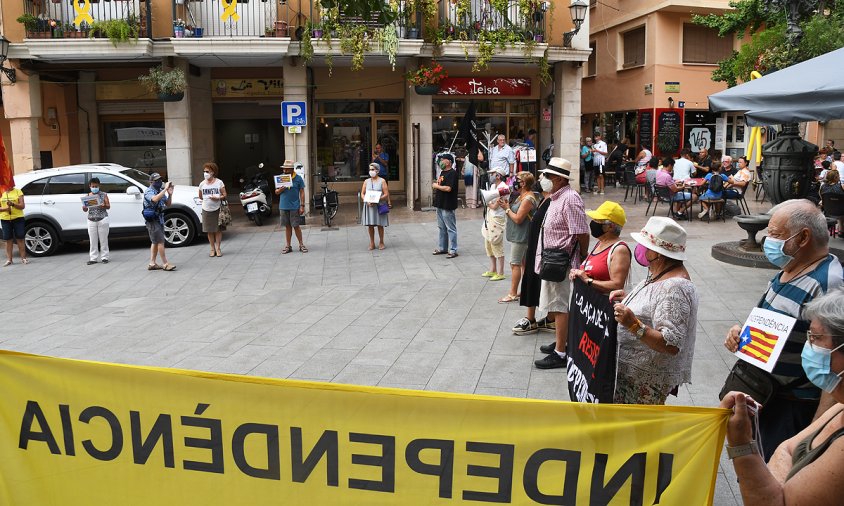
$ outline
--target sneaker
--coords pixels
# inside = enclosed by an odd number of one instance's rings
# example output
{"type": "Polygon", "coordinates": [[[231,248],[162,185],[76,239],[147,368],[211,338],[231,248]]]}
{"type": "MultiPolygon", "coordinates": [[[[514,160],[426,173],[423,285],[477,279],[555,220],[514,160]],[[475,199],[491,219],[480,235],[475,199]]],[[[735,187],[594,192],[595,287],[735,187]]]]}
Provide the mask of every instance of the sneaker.
{"type": "Polygon", "coordinates": [[[551,344],[545,345],[540,346],[540,351],[545,354],[550,354],[555,353],[556,342],[552,342],[551,344]]]}
{"type": "Polygon", "coordinates": [[[562,368],[566,367],[566,360],[560,356],[554,351],[542,359],[535,361],[536,367],[540,369],[545,369],[562,368]]]}
{"type": "Polygon", "coordinates": [[[496,272],[491,271],[487,271],[482,274],[482,277],[492,277],[496,275],[496,272]]]}
{"type": "Polygon", "coordinates": [[[87,261],[87,265],[93,265],[97,263],[97,261],[92,260],[88,260],[90,261],[87,261]]]}
{"type": "Polygon", "coordinates": [[[542,331],[554,333],[556,332],[556,327],[554,321],[548,321],[544,318],[537,322],[538,329],[542,331]]]}
{"type": "Polygon", "coordinates": [[[535,333],[538,331],[537,324],[536,322],[531,322],[528,318],[524,317],[518,321],[512,329],[513,333],[517,335],[523,335],[535,333]]]}
{"type": "Polygon", "coordinates": [[[103,259],[102,262],[104,264],[108,264],[109,262],[109,260],[107,259],[103,259]]]}
{"type": "Polygon", "coordinates": [[[598,193],[599,195],[603,195],[606,193],[603,191],[599,191],[598,193]]]}
{"type": "Polygon", "coordinates": [[[490,281],[497,281],[504,280],[505,278],[505,276],[500,274],[494,274],[491,278],[490,276],[490,281]]]}
{"type": "Polygon", "coordinates": [[[703,210],[698,214],[698,218],[701,219],[702,219],[708,214],[708,210],[703,210]]]}

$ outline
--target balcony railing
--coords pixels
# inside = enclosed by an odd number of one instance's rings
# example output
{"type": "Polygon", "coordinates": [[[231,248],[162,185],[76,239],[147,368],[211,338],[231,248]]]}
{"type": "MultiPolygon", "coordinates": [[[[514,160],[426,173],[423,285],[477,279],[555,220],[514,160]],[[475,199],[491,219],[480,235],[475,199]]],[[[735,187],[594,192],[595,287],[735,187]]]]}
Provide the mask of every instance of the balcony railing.
{"type": "Polygon", "coordinates": [[[109,34],[122,34],[128,38],[151,38],[151,0],[118,0],[102,2],[95,0],[82,1],[74,0],[25,0],[24,7],[26,38],[86,38],[93,32],[95,36],[113,38],[109,34]]]}
{"type": "Polygon", "coordinates": [[[440,0],[439,4],[440,22],[439,30],[441,36],[450,37],[456,39],[477,40],[480,33],[505,30],[516,36],[525,40],[533,40],[537,42],[544,42],[546,31],[549,3],[545,1],[525,1],[513,0],[507,3],[507,7],[503,12],[493,7],[488,0],[474,0],[453,2],[449,0],[440,0]]]}

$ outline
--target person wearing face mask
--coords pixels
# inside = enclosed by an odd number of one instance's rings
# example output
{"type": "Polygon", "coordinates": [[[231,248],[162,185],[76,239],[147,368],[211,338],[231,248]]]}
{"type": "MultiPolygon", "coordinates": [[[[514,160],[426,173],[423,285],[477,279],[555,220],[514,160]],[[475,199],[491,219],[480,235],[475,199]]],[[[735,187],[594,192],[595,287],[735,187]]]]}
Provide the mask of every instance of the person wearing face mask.
{"type": "MultiPolygon", "coordinates": [[[[487,203],[484,223],[481,231],[484,239],[485,250],[490,260],[490,269],[481,275],[487,277],[492,281],[499,281],[505,279],[503,271],[504,265],[504,237],[506,224],[505,207],[509,197],[505,196],[500,198],[494,199],[487,203]]],[[[488,189],[505,190],[509,188],[505,180],[507,176],[507,168],[500,167],[493,170],[488,174],[492,178],[488,189]]]]}
{"type": "Polygon", "coordinates": [[[614,290],[609,295],[610,302],[614,302],[614,316],[618,324],[618,363],[614,402],[620,404],[664,405],[670,393],[676,393],[678,386],[690,382],[694,352],[699,298],[695,287],[683,263],[686,259],[686,231],[672,219],[663,217],[651,217],[640,233],[630,234],[637,243],[634,258],[649,269],[647,277],[630,291],[614,290]]]}
{"type": "Polygon", "coordinates": [[[88,233],[90,245],[89,250],[89,259],[86,265],[92,265],[100,261],[104,264],[109,263],[109,249],[108,242],[109,228],[108,209],[110,209],[110,202],[107,193],[100,191],[100,180],[96,177],[92,177],[89,182],[89,197],[97,197],[97,205],[89,207],[83,204],[82,210],[87,213],[88,229],[88,233]]]}
{"type": "Polygon", "coordinates": [[[533,192],[533,186],[535,182],[534,176],[530,172],[524,171],[518,173],[514,180],[513,188],[519,195],[512,205],[505,199],[502,203],[506,218],[505,237],[510,244],[511,285],[509,293],[504,297],[498,300],[499,303],[506,303],[519,300],[518,292],[522,275],[522,266],[525,258],[531,218],[536,208],[537,200],[533,192]]]}
{"type": "Polygon", "coordinates": [[[225,185],[217,176],[219,170],[216,163],[210,162],[203,165],[204,180],[200,183],[198,191],[202,204],[202,229],[207,235],[211,249],[209,257],[222,257],[221,249],[222,233],[225,228],[219,224],[220,213],[222,202],[227,196],[225,185]]]}
{"type": "Polygon", "coordinates": [[[369,246],[369,250],[375,250],[374,236],[375,228],[377,227],[379,239],[378,249],[381,250],[385,249],[384,238],[384,228],[389,225],[388,212],[380,213],[379,206],[382,202],[387,205],[388,209],[392,208],[387,180],[379,176],[379,166],[375,163],[369,164],[369,179],[365,180],[362,186],[361,195],[365,195],[367,191],[376,191],[381,192],[379,203],[365,203],[361,220],[362,225],[366,226],[368,231],[370,241],[369,246]]]}
{"type": "Polygon", "coordinates": [[[438,248],[433,251],[433,255],[444,255],[450,259],[458,256],[456,220],[458,177],[457,171],[454,169],[455,157],[449,153],[439,155],[438,164],[441,171],[436,181],[432,182],[433,196],[433,205],[436,209],[438,230],[438,248]]]}
{"type": "Polygon", "coordinates": [[[528,238],[520,289],[520,306],[527,308],[526,316],[517,321],[512,330],[515,335],[523,335],[535,333],[541,330],[546,332],[555,333],[555,325],[553,320],[548,318],[536,319],[536,308],[539,304],[541,291],[541,280],[535,271],[535,257],[544,218],[551,201],[549,197],[553,188],[553,182],[541,173],[538,182],[542,198],[530,222],[528,238]]]}
{"type": "Polygon", "coordinates": [[[150,185],[144,194],[143,205],[144,209],[154,209],[154,218],[145,220],[151,242],[150,255],[148,270],[157,270],[172,271],[176,270],[176,266],[167,261],[165,249],[164,209],[172,204],[172,197],[174,188],[171,182],[163,183],[160,173],[153,173],[150,177],[150,185]],[[156,262],[156,257],[160,257],[162,264],[156,262]]]}
{"type": "MultiPolygon", "coordinates": [[[[766,456],[770,457],[781,443],[797,434],[831,406],[833,400],[810,383],[800,365],[809,322],[803,311],[809,302],[843,285],[844,272],[838,258],[829,252],[829,234],[823,213],[811,202],[804,199],[784,201],[771,209],[767,236],[763,245],[764,254],[770,262],[781,269],[772,279],[757,306],[796,318],[796,322],[771,373],[751,366],[750,370],[759,381],[772,383],[776,389],[759,414],[762,447],[766,456]]],[[[738,350],[741,325],[734,325],[727,333],[724,346],[733,353],[738,350]]],[[[742,361],[737,361],[733,369],[745,367],[742,361]]]]}
{"type": "Polygon", "coordinates": [[[759,453],[759,446],[752,429],[754,416],[764,415],[767,406],[760,406],[743,392],[729,392],[722,401],[719,407],[733,410],[727,425],[727,455],[733,462],[744,504],[748,506],[789,505],[805,504],[814,505],[839,505],[844,494],[844,400],[844,386],[841,379],[844,374],[844,290],[837,288],[806,304],[803,317],[810,321],[801,355],[801,366],[810,382],[832,398],[832,404],[804,429],[778,446],[767,464],[759,453]]]}

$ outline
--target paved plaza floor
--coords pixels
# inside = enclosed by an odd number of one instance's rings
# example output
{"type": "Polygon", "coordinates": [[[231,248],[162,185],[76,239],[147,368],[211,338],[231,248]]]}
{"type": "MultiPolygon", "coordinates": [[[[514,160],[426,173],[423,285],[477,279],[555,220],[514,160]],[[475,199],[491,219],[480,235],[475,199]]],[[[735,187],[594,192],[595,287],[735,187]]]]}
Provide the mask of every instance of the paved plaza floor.
{"type": "MultiPolygon", "coordinates": [[[[537,347],[553,341],[553,334],[513,335],[510,328],[524,313],[517,303],[499,304],[496,300],[507,293],[510,280],[491,282],[479,275],[488,268],[480,233],[480,210],[458,210],[459,257],[431,256],[437,237],[435,214],[397,210],[386,237],[387,250],[368,251],[366,230],[350,224],[328,232],[313,224],[303,229],[309,253],[294,252],[280,255],[283,239],[278,227],[240,227],[225,234],[222,258],[209,258],[207,242],[199,241],[190,247],[167,250],[170,261],[179,267],[175,272],[147,271],[148,245],[147,241],[115,242],[110,263],[87,266],[87,246],[70,245],[54,256],[0,269],[3,333],[0,337],[1,348],[54,356],[272,377],[568,401],[564,370],[537,370],[532,362],[542,356],[537,347]]],[[[683,386],[669,404],[712,407],[734,358],[721,346],[727,329],[748,316],[774,270],[730,266],[710,257],[711,244],[745,237],[733,221],[711,223],[696,221],[684,224],[689,234],[687,265],[700,296],[692,384],[683,386]]],[[[715,505],[741,504],[731,464],[721,461],[715,505]]],[[[645,224],[645,204],[625,204],[629,221],[623,237],[645,224]]],[[[610,188],[605,198],[621,201],[624,189],[610,188]]],[[[596,208],[605,197],[585,196],[587,208],[596,208]]],[[[771,205],[751,203],[752,209],[766,211],[771,205]]]]}

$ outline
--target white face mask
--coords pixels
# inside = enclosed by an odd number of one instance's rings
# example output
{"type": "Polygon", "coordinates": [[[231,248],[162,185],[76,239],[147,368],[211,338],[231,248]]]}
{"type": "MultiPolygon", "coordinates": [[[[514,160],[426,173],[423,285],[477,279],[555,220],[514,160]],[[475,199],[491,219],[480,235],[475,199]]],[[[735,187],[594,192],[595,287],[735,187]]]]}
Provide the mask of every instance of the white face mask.
{"type": "Polygon", "coordinates": [[[543,191],[544,192],[548,192],[552,191],[553,185],[552,180],[548,179],[543,176],[539,181],[541,187],[543,191]]]}
{"type": "Polygon", "coordinates": [[[370,169],[369,174],[371,178],[375,178],[378,174],[378,172],[370,169]]]}
{"type": "Polygon", "coordinates": [[[212,174],[209,172],[204,172],[204,177],[206,180],[210,180],[212,178],[212,174]]]}

